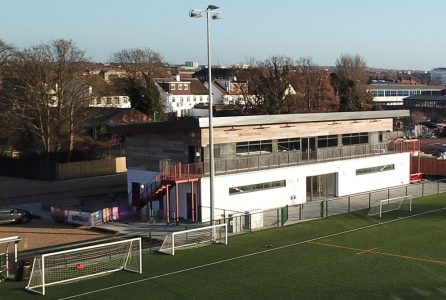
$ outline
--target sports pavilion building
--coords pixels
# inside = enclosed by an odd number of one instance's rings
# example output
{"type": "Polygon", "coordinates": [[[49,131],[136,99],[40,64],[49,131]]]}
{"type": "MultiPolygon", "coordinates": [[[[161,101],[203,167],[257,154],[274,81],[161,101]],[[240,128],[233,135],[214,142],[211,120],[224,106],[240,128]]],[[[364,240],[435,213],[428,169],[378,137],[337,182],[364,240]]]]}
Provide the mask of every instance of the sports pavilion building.
{"type": "MultiPolygon", "coordinates": [[[[410,182],[410,153],[392,148],[388,141],[389,132],[393,130],[394,119],[408,117],[409,110],[393,110],[389,111],[372,111],[224,117],[213,117],[213,125],[215,166],[214,191],[214,209],[243,212],[263,210],[298,204],[406,184],[410,182]]],[[[126,134],[126,154],[127,158],[129,203],[135,206],[162,211],[170,222],[192,221],[209,221],[210,194],[209,189],[209,145],[208,118],[191,118],[172,121],[139,123],[112,126],[111,131],[126,134]]]]}

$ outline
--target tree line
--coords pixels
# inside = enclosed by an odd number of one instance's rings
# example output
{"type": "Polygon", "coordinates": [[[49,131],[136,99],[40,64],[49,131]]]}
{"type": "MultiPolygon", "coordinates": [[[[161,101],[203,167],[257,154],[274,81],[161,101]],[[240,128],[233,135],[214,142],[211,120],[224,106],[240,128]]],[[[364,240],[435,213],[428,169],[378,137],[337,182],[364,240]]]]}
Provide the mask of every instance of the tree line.
{"type": "MultiPolygon", "coordinates": [[[[12,145],[16,149],[29,153],[65,155],[65,160],[70,160],[73,152],[88,141],[82,133],[83,126],[90,120],[98,116],[86,109],[90,100],[89,88],[94,80],[94,76],[89,71],[92,65],[85,52],[78,47],[73,41],[60,39],[23,49],[17,49],[0,39],[0,144],[12,145]]],[[[239,80],[248,80],[248,88],[243,94],[244,100],[234,106],[242,114],[271,114],[367,110],[372,109],[372,95],[366,92],[365,86],[368,82],[367,66],[363,58],[357,55],[342,54],[336,61],[334,72],[330,73],[315,64],[309,56],[297,60],[284,56],[273,56],[262,61],[251,60],[249,69],[233,69],[239,80]]],[[[114,79],[109,87],[121,95],[129,96],[132,107],[151,116],[157,115],[157,119],[165,119],[164,110],[154,78],[169,76],[170,71],[161,54],[148,48],[119,50],[110,57],[109,62],[117,64],[126,72],[125,76],[114,79]]]]}

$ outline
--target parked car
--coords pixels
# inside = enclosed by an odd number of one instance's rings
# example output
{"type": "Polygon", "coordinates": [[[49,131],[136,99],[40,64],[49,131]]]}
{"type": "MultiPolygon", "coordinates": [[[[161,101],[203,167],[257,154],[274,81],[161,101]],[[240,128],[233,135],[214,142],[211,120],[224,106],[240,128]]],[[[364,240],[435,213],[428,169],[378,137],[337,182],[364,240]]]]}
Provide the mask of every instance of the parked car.
{"type": "Polygon", "coordinates": [[[7,208],[0,208],[0,224],[15,223],[25,223],[30,221],[34,218],[31,212],[27,210],[21,209],[10,208],[6,207],[7,208]]]}

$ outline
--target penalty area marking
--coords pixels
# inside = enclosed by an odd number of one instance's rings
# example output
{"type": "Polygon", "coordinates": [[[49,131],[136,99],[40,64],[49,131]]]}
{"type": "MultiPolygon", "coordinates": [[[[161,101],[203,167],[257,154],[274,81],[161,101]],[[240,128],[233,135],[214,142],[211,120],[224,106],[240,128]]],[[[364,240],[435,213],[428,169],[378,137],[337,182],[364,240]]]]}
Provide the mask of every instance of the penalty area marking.
{"type": "Polygon", "coordinates": [[[363,249],[345,246],[316,242],[312,241],[313,242],[307,242],[310,244],[322,246],[348,250],[357,251],[356,255],[367,253],[380,255],[394,257],[403,259],[414,260],[433,263],[442,265],[446,264],[446,261],[442,261],[438,260],[422,258],[413,256],[402,255],[384,252],[378,251],[374,251],[379,248],[365,249],[363,249]]]}
{"type": "Polygon", "coordinates": [[[274,251],[291,247],[307,243],[310,243],[327,238],[341,235],[374,227],[391,223],[423,215],[440,211],[446,209],[446,207],[441,208],[408,216],[391,220],[351,229],[319,237],[306,240],[268,249],[234,257],[200,265],[198,266],[187,268],[150,277],[116,285],[91,291],[78,294],[66,297],[60,298],[58,300],[72,299],[113,289],[152,280],[186,272],[220,264],[237,260],[274,251]]]}

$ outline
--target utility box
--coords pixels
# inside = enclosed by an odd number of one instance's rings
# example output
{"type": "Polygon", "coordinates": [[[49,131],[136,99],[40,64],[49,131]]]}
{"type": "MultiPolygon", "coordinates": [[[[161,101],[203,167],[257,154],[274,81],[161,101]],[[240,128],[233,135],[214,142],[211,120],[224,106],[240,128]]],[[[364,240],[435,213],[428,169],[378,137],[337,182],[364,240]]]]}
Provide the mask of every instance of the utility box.
{"type": "Polygon", "coordinates": [[[235,233],[243,231],[244,224],[245,220],[245,216],[242,214],[228,214],[228,233],[235,233]]]}
{"type": "Polygon", "coordinates": [[[257,210],[246,211],[245,214],[245,229],[248,230],[254,230],[263,228],[263,211],[259,209],[255,209],[257,210]]]}

